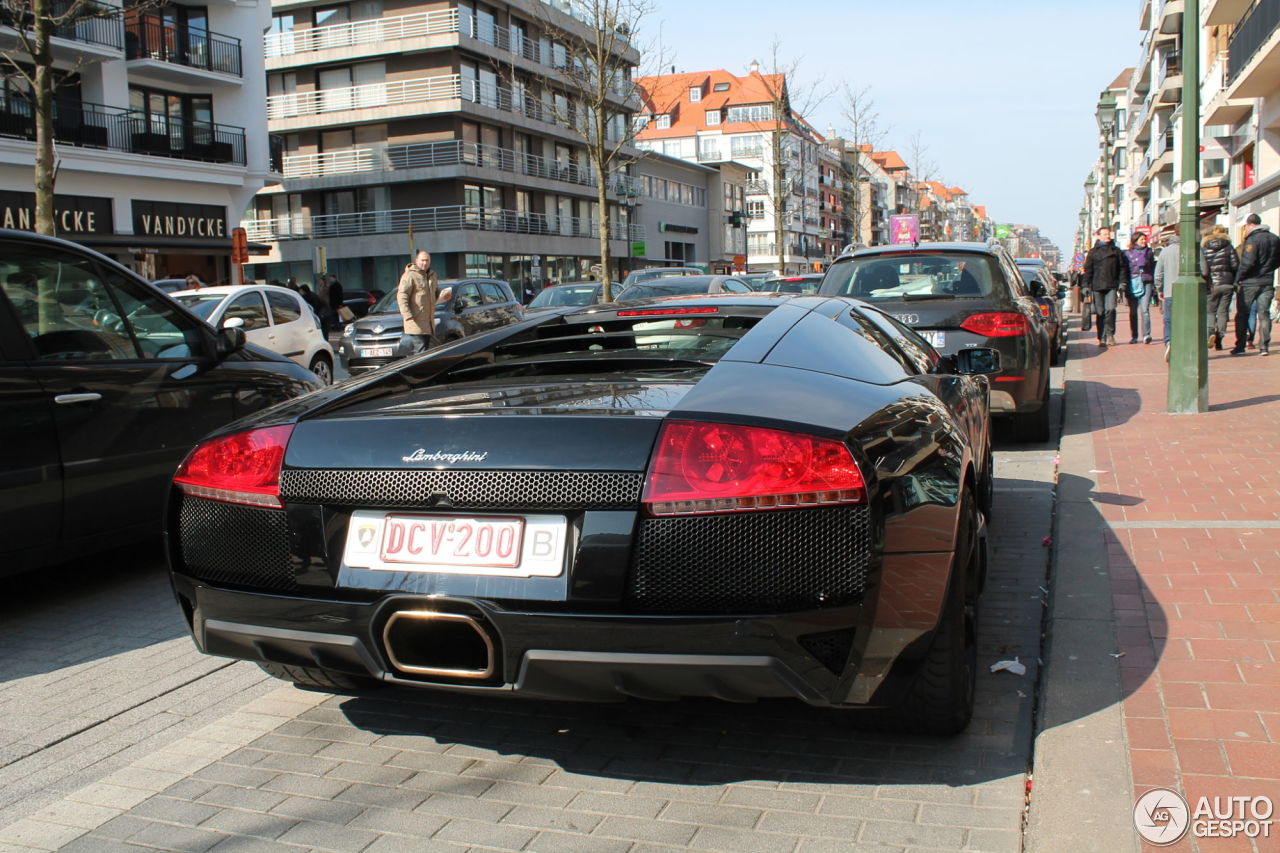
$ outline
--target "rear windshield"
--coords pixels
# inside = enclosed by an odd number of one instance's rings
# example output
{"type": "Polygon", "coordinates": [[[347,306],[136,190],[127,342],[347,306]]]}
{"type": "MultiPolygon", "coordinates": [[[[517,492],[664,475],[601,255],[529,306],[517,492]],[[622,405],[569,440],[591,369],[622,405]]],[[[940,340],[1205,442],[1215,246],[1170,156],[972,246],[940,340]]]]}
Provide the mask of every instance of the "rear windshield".
{"type": "Polygon", "coordinates": [[[529,304],[530,308],[573,306],[584,306],[592,304],[597,300],[598,287],[592,284],[584,286],[571,286],[547,288],[538,293],[529,304]]]}
{"type": "Polygon", "coordinates": [[[199,318],[207,321],[216,307],[224,300],[226,294],[214,294],[202,295],[198,293],[173,297],[184,307],[199,318]]]}
{"type": "Polygon", "coordinates": [[[849,296],[868,301],[988,297],[996,294],[995,279],[997,274],[994,258],[976,253],[922,252],[857,257],[835,263],[826,274],[821,289],[824,295],[849,296]]]}
{"type": "Polygon", "coordinates": [[[766,280],[759,284],[758,290],[765,292],[775,292],[799,294],[816,294],[822,281],[822,276],[800,278],[796,277],[779,279],[772,279],[766,280]]]}
{"type": "Polygon", "coordinates": [[[711,277],[697,277],[689,276],[677,280],[663,279],[661,283],[635,285],[628,287],[616,296],[615,301],[624,301],[672,296],[704,293],[708,292],[712,281],[711,277]]]}
{"type": "Polygon", "coordinates": [[[724,356],[774,305],[763,305],[759,307],[719,309],[714,314],[646,315],[627,317],[589,315],[569,315],[557,321],[527,329],[499,340],[492,348],[467,357],[441,375],[436,382],[452,383],[499,378],[616,373],[631,376],[661,374],[700,374],[724,356]]]}

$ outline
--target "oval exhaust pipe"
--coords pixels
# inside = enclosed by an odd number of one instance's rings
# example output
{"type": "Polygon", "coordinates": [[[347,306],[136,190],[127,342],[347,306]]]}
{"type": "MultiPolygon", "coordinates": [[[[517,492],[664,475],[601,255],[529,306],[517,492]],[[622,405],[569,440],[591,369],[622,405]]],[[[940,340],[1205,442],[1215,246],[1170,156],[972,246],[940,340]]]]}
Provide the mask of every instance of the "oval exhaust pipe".
{"type": "Polygon", "coordinates": [[[388,618],[383,630],[383,643],[389,660],[396,669],[409,674],[461,679],[482,680],[492,677],[495,667],[495,651],[492,639],[477,620],[467,615],[434,611],[397,611],[388,618]]]}

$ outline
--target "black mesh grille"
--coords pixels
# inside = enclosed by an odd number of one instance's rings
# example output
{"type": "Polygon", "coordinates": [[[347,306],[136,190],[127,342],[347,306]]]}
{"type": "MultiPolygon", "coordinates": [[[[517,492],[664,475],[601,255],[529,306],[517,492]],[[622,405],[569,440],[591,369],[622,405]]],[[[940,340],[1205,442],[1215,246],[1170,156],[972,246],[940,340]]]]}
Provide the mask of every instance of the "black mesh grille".
{"type": "Polygon", "coordinates": [[[385,470],[341,470],[296,469],[282,471],[281,496],[286,500],[333,505],[402,507],[431,506],[433,495],[445,495],[456,508],[493,509],[521,508],[525,509],[566,508],[616,509],[633,508],[638,505],[643,481],[643,474],[592,472],[385,470]]]}
{"type": "Polygon", "coordinates": [[[839,675],[843,672],[855,634],[854,629],[844,629],[800,636],[799,642],[804,649],[834,674],[839,675]]]}
{"type": "Polygon", "coordinates": [[[287,519],[283,511],[242,506],[207,499],[183,496],[179,520],[182,555],[187,574],[206,582],[276,590],[294,590],[298,589],[290,562],[287,519]]]}
{"type": "Polygon", "coordinates": [[[870,539],[866,507],[750,512],[713,516],[644,519],[641,524],[628,590],[628,602],[633,610],[674,613],[697,612],[771,612],[838,606],[858,602],[864,590],[869,559],[870,539]]]}

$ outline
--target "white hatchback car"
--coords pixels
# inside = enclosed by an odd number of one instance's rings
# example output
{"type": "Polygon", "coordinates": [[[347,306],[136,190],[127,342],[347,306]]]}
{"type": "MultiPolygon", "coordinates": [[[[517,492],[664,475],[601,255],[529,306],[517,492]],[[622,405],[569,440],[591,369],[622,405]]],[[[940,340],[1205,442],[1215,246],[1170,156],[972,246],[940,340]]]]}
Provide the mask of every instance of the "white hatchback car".
{"type": "Polygon", "coordinates": [[[209,287],[175,292],[170,296],[215,328],[241,328],[250,343],[287,357],[312,371],[324,384],[331,384],[334,376],[334,355],[332,347],[324,337],[319,320],[298,293],[286,288],[268,285],[209,287]]]}

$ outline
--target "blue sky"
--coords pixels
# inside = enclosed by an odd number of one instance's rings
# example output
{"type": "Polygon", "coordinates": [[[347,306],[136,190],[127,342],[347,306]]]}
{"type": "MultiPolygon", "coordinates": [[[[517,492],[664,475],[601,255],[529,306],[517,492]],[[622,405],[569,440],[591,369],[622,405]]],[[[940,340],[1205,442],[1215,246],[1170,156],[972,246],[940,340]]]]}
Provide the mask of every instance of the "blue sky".
{"type": "Polygon", "coordinates": [[[885,145],[905,153],[917,131],[944,181],[961,187],[998,222],[1035,224],[1065,251],[1070,251],[1083,194],[1082,182],[1097,153],[1097,132],[1093,113],[1099,93],[1124,69],[1136,62],[1142,33],[1138,29],[1138,0],[914,0],[890,2],[863,0],[654,0],[655,12],[644,21],[641,43],[658,37],[677,72],[721,68],[743,74],[753,58],[765,66],[776,33],[784,62],[799,61],[800,87],[816,84],[833,92],[808,118],[819,131],[842,126],[842,83],[869,88],[881,123],[887,130],[885,145]]]}

